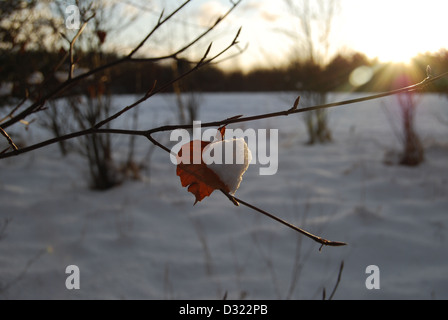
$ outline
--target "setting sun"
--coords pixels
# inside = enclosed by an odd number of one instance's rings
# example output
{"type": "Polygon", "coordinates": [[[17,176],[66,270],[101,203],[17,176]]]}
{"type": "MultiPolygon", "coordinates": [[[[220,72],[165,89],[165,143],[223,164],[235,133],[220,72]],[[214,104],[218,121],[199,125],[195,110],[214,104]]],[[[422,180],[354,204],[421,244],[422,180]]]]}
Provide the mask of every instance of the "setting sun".
{"type": "MultiPolygon", "coordinates": [[[[448,46],[444,32],[446,28],[445,15],[448,10],[448,0],[362,0],[339,0],[339,8],[335,11],[329,37],[328,55],[324,60],[329,60],[332,56],[349,51],[364,53],[368,58],[377,59],[381,62],[408,62],[419,53],[436,52],[448,46]]],[[[225,69],[236,69],[248,70],[252,68],[281,66],[288,62],[297,44],[294,39],[303,39],[304,35],[300,30],[300,21],[296,12],[288,9],[285,1],[257,0],[244,0],[232,16],[221,24],[220,36],[213,39],[213,47],[218,50],[228,45],[240,27],[243,27],[239,39],[241,48],[246,48],[243,53],[220,65],[225,69]]],[[[189,14],[176,20],[174,24],[182,33],[174,31],[172,41],[182,43],[186,35],[193,34],[198,30],[204,29],[227,11],[231,2],[227,0],[195,0],[188,6],[189,14]]],[[[142,12],[143,17],[130,33],[124,34],[116,43],[129,49],[137,41],[150,20],[158,16],[164,7],[170,5],[171,11],[175,6],[176,0],[160,0],[152,13],[142,12]]],[[[316,40],[322,31],[318,28],[319,23],[314,20],[312,31],[316,40]]],[[[204,52],[197,52],[197,59],[204,52]]],[[[311,4],[318,2],[309,0],[311,4]]],[[[296,0],[296,4],[303,3],[296,0]]]]}
{"type": "MultiPolygon", "coordinates": [[[[448,12],[448,1],[442,0],[428,0],[424,1],[408,0],[362,0],[339,0],[340,5],[333,18],[333,22],[330,32],[328,58],[337,54],[349,51],[360,52],[366,54],[368,58],[377,59],[381,62],[400,62],[407,63],[419,53],[436,52],[448,45],[443,34],[446,27],[445,13],[448,12]]],[[[280,65],[291,57],[292,47],[298,43],[291,41],[291,33],[297,38],[305,36],[299,30],[300,22],[296,13],[288,9],[284,1],[280,1],[274,5],[272,1],[264,0],[246,0],[235,14],[231,23],[226,26],[228,31],[237,26],[243,26],[240,40],[243,45],[250,44],[247,51],[242,55],[233,60],[227,66],[231,68],[235,66],[245,69],[256,66],[269,66],[280,65]]],[[[219,8],[223,9],[228,5],[228,1],[222,0],[206,1],[208,12],[214,12],[219,8]],[[210,9],[212,3],[215,9],[210,9]]],[[[320,32],[316,22],[312,32],[316,35],[320,32]]]]}
{"type": "Polygon", "coordinates": [[[348,0],[343,0],[343,17],[340,27],[340,33],[337,37],[349,47],[362,52],[371,58],[377,58],[383,62],[408,62],[415,56],[420,53],[437,51],[445,46],[445,38],[441,32],[445,28],[443,15],[448,9],[448,2],[432,0],[426,1],[404,1],[400,0],[390,1],[381,0],[373,2],[348,0]]]}

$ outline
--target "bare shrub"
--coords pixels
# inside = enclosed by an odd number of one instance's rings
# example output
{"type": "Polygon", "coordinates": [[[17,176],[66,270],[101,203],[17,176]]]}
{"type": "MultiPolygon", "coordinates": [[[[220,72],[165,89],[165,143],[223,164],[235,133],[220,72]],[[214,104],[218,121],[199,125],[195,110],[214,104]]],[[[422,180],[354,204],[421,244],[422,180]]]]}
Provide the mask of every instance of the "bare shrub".
{"type": "Polygon", "coordinates": [[[398,99],[401,110],[403,132],[402,137],[403,148],[400,160],[400,164],[410,166],[417,166],[424,161],[424,150],[419,136],[416,131],[415,124],[417,101],[414,93],[406,93],[398,95],[398,99]]]}
{"type": "MultiPolygon", "coordinates": [[[[104,135],[92,134],[80,138],[80,143],[77,149],[87,160],[89,169],[90,181],[90,185],[92,189],[101,190],[107,190],[121,183],[122,179],[119,174],[116,164],[113,157],[113,151],[111,139],[111,135],[107,134],[104,135]]],[[[68,100],[75,121],[79,128],[84,129],[94,126],[99,121],[111,113],[111,99],[110,94],[105,94],[102,92],[104,87],[100,85],[98,86],[93,85],[88,88],[89,90],[81,96],[70,97],[68,100]]]]}
{"type": "MultiPolygon", "coordinates": [[[[392,126],[395,130],[395,133],[399,140],[401,145],[401,151],[397,154],[394,152],[390,152],[386,153],[385,164],[398,164],[406,166],[418,166],[425,160],[425,154],[423,145],[416,129],[416,112],[418,104],[418,97],[415,92],[404,92],[397,94],[397,105],[399,109],[398,117],[401,124],[397,125],[392,115],[388,113],[389,120],[392,126]]],[[[410,85],[413,81],[406,75],[401,75],[396,80],[397,86],[403,86],[410,85]]],[[[387,108],[383,109],[387,111],[387,108]]]]}

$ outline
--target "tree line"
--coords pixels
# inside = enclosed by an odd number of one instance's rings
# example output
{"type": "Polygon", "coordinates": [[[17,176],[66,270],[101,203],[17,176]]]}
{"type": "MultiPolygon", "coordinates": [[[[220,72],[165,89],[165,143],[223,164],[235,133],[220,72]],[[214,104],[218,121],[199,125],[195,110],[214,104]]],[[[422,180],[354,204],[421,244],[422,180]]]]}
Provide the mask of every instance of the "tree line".
{"type": "MultiPolygon", "coordinates": [[[[418,82],[426,77],[426,67],[429,65],[435,74],[448,70],[448,50],[441,50],[436,53],[422,54],[414,58],[410,64],[384,63],[369,59],[362,53],[340,54],[335,57],[324,67],[314,64],[309,61],[292,61],[284,67],[274,68],[267,67],[254,69],[248,72],[223,70],[219,65],[210,65],[196,72],[189,77],[181,81],[180,85],[183,91],[208,92],[250,92],[273,91],[307,91],[326,92],[335,91],[368,92],[387,91],[395,88],[394,75],[398,76],[404,74],[408,75],[414,82],[418,82]],[[355,69],[363,66],[373,69],[371,80],[360,86],[356,86],[350,83],[350,76],[355,69]]],[[[54,72],[55,63],[65,52],[30,51],[0,52],[0,83],[13,83],[13,96],[23,97],[26,91],[44,81],[46,85],[39,89],[44,91],[62,81],[66,75],[63,71],[54,72]],[[36,73],[42,75],[41,81],[35,79],[36,73]]],[[[96,76],[103,79],[104,84],[113,94],[134,94],[146,92],[156,82],[165,83],[175,78],[175,70],[183,72],[193,65],[183,59],[170,63],[165,62],[161,63],[145,62],[123,64],[96,76]],[[175,69],[172,64],[177,64],[175,69]]],[[[89,69],[94,55],[87,52],[78,58],[81,63],[77,66],[81,72],[89,69]]],[[[428,88],[428,91],[446,93],[448,81],[440,81],[428,88]]],[[[106,53],[100,58],[104,64],[119,57],[113,53],[106,53]]],[[[74,93],[72,89],[65,94],[74,93]]]]}

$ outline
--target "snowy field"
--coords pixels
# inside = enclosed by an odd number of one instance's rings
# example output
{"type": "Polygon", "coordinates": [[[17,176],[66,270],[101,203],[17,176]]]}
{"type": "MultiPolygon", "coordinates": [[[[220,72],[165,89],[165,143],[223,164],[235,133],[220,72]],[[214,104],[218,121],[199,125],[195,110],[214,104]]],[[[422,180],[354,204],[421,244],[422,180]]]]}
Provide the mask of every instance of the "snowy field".
{"type": "MultiPolygon", "coordinates": [[[[439,120],[448,118],[448,99],[433,94],[421,97],[417,115],[417,128],[426,150],[426,162],[415,168],[383,164],[386,153],[400,150],[399,141],[391,123],[399,127],[398,106],[394,97],[331,109],[328,113],[335,143],[311,147],[305,145],[307,138],[301,115],[297,115],[228,126],[232,128],[279,129],[279,171],[274,176],[260,176],[257,165],[249,166],[236,196],[322,237],[349,243],[344,247],[325,247],[319,253],[319,244],[244,206],[236,207],[218,191],[193,207],[194,197],[182,187],[167,153],[156,148],[145,160],[146,167],[140,181],[127,181],[118,187],[105,192],[89,191],[87,179],[88,166],[76,153],[62,158],[56,145],[28,154],[0,161],[0,299],[221,299],[225,296],[229,299],[321,299],[324,287],[328,298],[336,283],[341,262],[344,266],[334,299],[448,299],[448,125],[439,120]],[[80,268],[80,290],[68,290],[65,285],[69,264],[80,268]],[[380,269],[380,289],[368,290],[366,268],[374,264],[380,269]]],[[[203,94],[200,100],[200,121],[219,120],[240,114],[249,115],[290,109],[295,98],[292,94],[265,93],[261,94],[203,94]]],[[[139,107],[139,129],[148,129],[161,124],[178,123],[174,96],[158,95],[139,107]]],[[[22,132],[22,139],[28,143],[46,138],[48,134],[33,123],[28,130],[22,132]]],[[[126,154],[127,137],[115,137],[115,150],[118,160],[126,154]]],[[[138,160],[149,152],[150,143],[140,136],[137,141],[138,160]]],[[[113,102],[118,108],[136,100],[135,96],[119,96],[113,102]]],[[[113,127],[130,128],[132,114],[113,123],[113,127]]],[[[329,97],[330,102],[350,98],[344,93],[329,97]]],[[[169,133],[158,136],[161,142],[170,146],[169,133]]]]}

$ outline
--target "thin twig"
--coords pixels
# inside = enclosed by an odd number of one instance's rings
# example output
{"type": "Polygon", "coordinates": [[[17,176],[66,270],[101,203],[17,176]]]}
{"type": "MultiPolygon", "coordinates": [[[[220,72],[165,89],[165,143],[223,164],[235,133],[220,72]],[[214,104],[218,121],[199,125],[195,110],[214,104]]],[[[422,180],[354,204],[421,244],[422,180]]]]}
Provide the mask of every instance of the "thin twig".
{"type": "Polygon", "coordinates": [[[337,281],[329,298],[329,300],[332,300],[337,289],[341,280],[342,273],[344,266],[344,261],[342,261],[339,269],[337,281]]]}
{"type": "Polygon", "coordinates": [[[11,157],[30,152],[53,144],[88,135],[95,134],[115,134],[128,135],[147,136],[147,131],[130,130],[114,129],[102,129],[91,128],[72,133],[53,138],[36,144],[6,153],[0,155],[0,159],[11,157]]]}
{"type": "Polygon", "coordinates": [[[29,269],[32,265],[34,263],[39,259],[47,252],[48,252],[48,249],[42,249],[37,252],[35,256],[28,260],[25,266],[21,272],[13,279],[5,285],[0,287],[0,292],[4,292],[6,291],[18,282],[25,276],[29,269]]]}
{"type": "MultiPolygon", "coordinates": [[[[149,61],[155,61],[164,60],[172,58],[173,59],[177,59],[177,56],[187,50],[202,39],[220,24],[235,8],[239,5],[242,0],[238,0],[236,3],[232,3],[232,7],[226,12],[222,16],[218,17],[214,24],[213,24],[202,33],[200,34],[194,39],[187,44],[176,51],[167,55],[154,58],[142,58],[140,59],[134,58],[131,60],[136,62],[149,61]]],[[[240,36],[238,31],[238,33],[236,37],[240,36]]]]}
{"type": "MultiPolygon", "coordinates": [[[[318,110],[353,104],[381,98],[401,93],[417,91],[422,89],[431,83],[448,76],[448,71],[436,77],[426,78],[420,83],[399,89],[364,97],[337,102],[326,104],[313,106],[305,108],[296,109],[293,107],[285,111],[283,111],[268,113],[252,116],[235,118],[231,118],[221,121],[217,121],[204,123],[200,124],[202,128],[209,127],[217,127],[230,124],[246,122],[291,115],[318,110]]],[[[188,124],[186,125],[171,125],[163,126],[149,130],[150,134],[158,132],[171,131],[177,129],[192,129],[193,125],[188,124]]]]}
{"type": "Polygon", "coordinates": [[[207,57],[211,48],[212,44],[210,44],[200,61],[192,68],[188,71],[180,75],[174,79],[168,82],[159,88],[155,89],[155,82],[153,88],[146,93],[145,96],[140,99],[133,104],[124,108],[113,115],[107,118],[95,125],[95,128],[99,128],[110,122],[148,99],[156,94],[161,92],[173,85],[175,83],[201,68],[206,65],[210,63],[222,55],[238,43],[237,38],[240,32],[241,28],[240,28],[236,36],[230,44],[220,52],[211,58],[207,59],[207,57]]]}
{"type": "MultiPolygon", "coordinates": [[[[157,141],[152,138],[150,131],[123,130],[105,129],[99,129],[104,125],[119,117],[119,116],[135,107],[148,99],[152,96],[164,90],[170,86],[175,82],[187,76],[198,69],[209,63],[223,54],[231,48],[236,42],[236,37],[231,44],[213,57],[196,65],[196,66],[175,79],[156,89],[154,89],[156,82],[154,85],[144,96],[132,104],[128,106],[111,116],[95,125],[94,127],[47,140],[33,145],[6,153],[0,153],[0,159],[18,155],[51,145],[52,144],[87,135],[101,133],[130,134],[145,136],[153,143],[157,145],[157,141]]],[[[160,144],[159,147],[163,148],[160,144]]]]}
{"type": "Polygon", "coordinates": [[[213,62],[210,64],[216,65],[221,64],[225,61],[230,60],[238,56],[243,54],[248,48],[249,47],[249,43],[247,43],[244,47],[244,48],[239,47],[241,46],[236,45],[235,47],[237,50],[237,52],[231,55],[229,55],[219,60],[213,62]]]}
{"type": "Polygon", "coordinates": [[[128,55],[111,62],[103,65],[79,75],[68,79],[52,90],[40,98],[20,113],[10,119],[3,124],[3,128],[6,128],[18,122],[33,113],[41,109],[45,102],[51,98],[56,96],[76,83],[93,75],[100,72],[126,62],[131,62],[135,61],[138,62],[143,60],[152,62],[164,60],[171,58],[176,59],[178,55],[184,52],[204,37],[237,6],[242,1],[240,0],[233,4],[231,8],[212,26],[189,43],[172,54],[153,58],[139,59],[134,58],[134,56],[143,46],[154,33],[170,19],[187,5],[192,0],[187,0],[173,11],[173,12],[163,19],[161,14],[157,24],[153,28],[133,50],[128,55]]]}
{"type": "Polygon", "coordinates": [[[29,96],[29,92],[26,88],[25,95],[25,96],[4,118],[0,119],[0,124],[7,120],[12,118],[14,113],[28,100],[29,96]]]}
{"type": "MultiPolygon", "coordinates": [[[[320,251],[323,246],[334,246],[332,247],[341,246],[345,246],[347,243],[335,241],[331,241],[315,235],[307,231],[287,222],[284,220],[268,212],[246,202],[240,199],[235,197],[226,191],[221,189],[220,191],[236,206],[239,206],[239,204],[243,204],[245,206],[265,215],[274,220],[304,235],[321,244],[320,251]]],[[[165,146],[160,143],[150,135],[145,135],[152,143],[168,153],[178,156],[174,152],[165,146]]]]}
{"type": "MultiPolygon", "coordinates": [[[[124,113],[132,109],[138,105],[142,103],[151,97],[155,92],[155,88],[157,81],[155,81],[152,88],[146,92],[146,94],[141,98],[132,104],[124,108],[118,112],[95,125],[94,128],[99,128],[103,126],[107,123],[117,118],[123,114],[124,113]]],[[[169,83],[162,87],[163,88],[170,85],[172,83],[169,83]]]]}
{"type": "MultiPolygon", "coordinates": [[[[372,100],[405,92],[410,92],[422,89],[427,85],[444,77],[448,76],[448,71],[436,77],[427,78],[418,84],[400,89],[356,99],[348,100],[305,108],[296,109],[292,108],[285,111],[270,113],[247,117],[243,117],[240,115],[222,120],[200,124],[202,128],[207,127],[218,127],[231,124],[258,120],[283,116],[287,116],[291,114],[301,113],[313,110],[322,109],[362,102],[372,100]]],[[[62,141],[89,134],[98,133],[105,133],[109,130],[98,130],[98,128],[93,128],[84,130],[48,140],[28,147],[1,154],[0,155],[0,159],[11,157],[41,148],[62,141]]],[[[154,133],[163,132],[179,129],[191,129],[193,125],[167,125],[145,131],[136,131],[128,130],[124,133],[122,129],[120,133],[124,134],[133,134],[147,137],[151,137],[154,133]]],[[[143,98],[137,101],[136,103],[146,100],[144,96],[143,98]]],[[[162,90],[159,88],[156,92],[160,92],[162,90]]],[[[155,141],[152,137],[150,142],[155,141]]],[[[186,73],[191,73],[192,69],[186,73]]],[[[218,57],[222,52],[215,56],[218,57]]]]}
{"type": "Polygon", "coordinates": [[[69,51],[69,55],[70,59],[69,64],[70,62],[69,69],[68,80],[70,80],[73,78],[74,66],[74,46],[77,40],[80,36],[86,27],[88,23],[95,15],[93,15],[87,19],[83,24],[74,37],[69,43],[70,46],[69,51]]]}
{"type": "Polygon", "coordinates": [[[317,242],[321,244],[321,249],[323,245],[328,246],[343,246],[347,243],[336,241],[331,241],[315,235],[288,222],[266,211],[248,203],[238,198],[232,196],[223,190],[222,190],[220,191],[230,199],[233,198],[233,200],[241,204],[245,205],[245,206],[265,215],[274,220],[300,233],[317,242]]]}
{"type": "Polygon", "coordinates": [[[18,150],[18,148],[10,137],[4,129],[0,127],[0,133],[5,137],[12,148],[16,151],[18,150]]]}
{"type": "Polygon", "coordinates": [[[0,224],[0,240],[4,239],[6,233],[6,229],[9,224],[11,221],[11,219],[9,218],[4,218],[3,221],[4,222],[0,224]]]}
{"type": "Polygon", "coordinates": [[[156,31],[168,21],[175,15],[183,9],[191,0],[187,0],[165,18],[163,20],[162,17],[164,12],[163,10],[156,25],[147,35],[130,53],[127,57],[129,59],[139,50],[156,31]]]}

